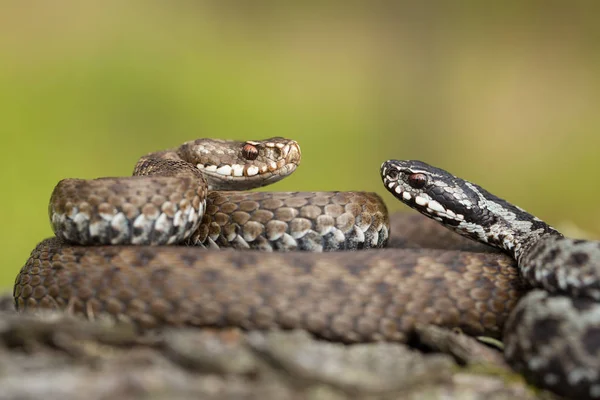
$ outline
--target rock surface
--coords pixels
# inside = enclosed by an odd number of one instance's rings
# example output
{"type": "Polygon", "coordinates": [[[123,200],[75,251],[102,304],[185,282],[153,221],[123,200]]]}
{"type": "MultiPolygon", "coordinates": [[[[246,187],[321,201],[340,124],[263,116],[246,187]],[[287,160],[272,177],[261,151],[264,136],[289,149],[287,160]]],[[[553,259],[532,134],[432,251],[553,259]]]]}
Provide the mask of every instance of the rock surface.
{"type": "Polygon", "coordinates": [[[396,343],[379,343],[348,346],[316,340],[303,332],[243,332],[238,330],[174,329],[137,334],[129,325],[103,321],[87,321],[57,313],[22,315],[14,313],[10,296],[0,300],[3,310],[0,317],[0,399],[97,399],[120,398],[153,399],[336,399],[550,399],[551,395],[534,391],[527,387],[522,379],[505,367],[499,352],[463,335],[433,327],[419,328],[420,347],[430,349],[425,353],[396,343]],[[430,351],[437,348],[447,354],[430,351]]]}

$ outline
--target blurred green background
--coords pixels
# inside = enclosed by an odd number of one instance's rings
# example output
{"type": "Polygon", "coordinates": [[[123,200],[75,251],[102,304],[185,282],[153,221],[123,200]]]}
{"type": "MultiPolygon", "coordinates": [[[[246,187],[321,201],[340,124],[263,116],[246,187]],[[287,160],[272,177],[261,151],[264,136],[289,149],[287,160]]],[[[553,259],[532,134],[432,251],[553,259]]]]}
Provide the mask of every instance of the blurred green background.
{"type": "Polygon", "coordinates": [[[582,228],[592,237],[600,235],[599,179],[600,111],[600,3],[552,1],[365,2],[189,1],[101,1],[64,0],[59,2],[0,2],[0,117],[3,189],[0,199],[2,264],[0,288],[8,288],[36,242],[51,235],[46,205],[54,185],[63,177],[128,176],[139,155],[201,137],[254,139],[280,135],[298,139],[304,159],[296,174],[268,190],[369,190],[381,193],[391,210],[406,209],[383,190],[378,173],[381,162],[390,158],[422,159],[469,179],[531,211],[555,225],[582,228]]]}

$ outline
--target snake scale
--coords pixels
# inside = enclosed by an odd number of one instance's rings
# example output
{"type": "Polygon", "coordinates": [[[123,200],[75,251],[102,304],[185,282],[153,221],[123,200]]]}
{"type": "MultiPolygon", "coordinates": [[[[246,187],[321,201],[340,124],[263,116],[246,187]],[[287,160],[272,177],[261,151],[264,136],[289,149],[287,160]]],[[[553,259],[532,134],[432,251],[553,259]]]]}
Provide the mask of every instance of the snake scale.
{"type": "Polygon", "coordinates": [[[380,167],[384,185],[396,198],[461,235],[502,249],[504,253],[459,237],[416,215],[395,215],[390,219],[383,201],[376,194],[360,192],[233,192],[227,190],[245,190],[277,181],[293,172],[301,160],[298,143],[278,137],[261,141],[240,142],[204,139],[188,142],[175,149],[150,154],[139,159],[132,177],[60,181],[52,194],[49,211],[56,237],[39,242],[15,280],[14,296],[17,309],[22,312],[43,308],[57,308],[92,318],[107,314],[145,328],[187,325],[221,327],[234,326],[246,329],[301,328],[321,338],[349,343],[379,341],[409,341],[416,324],[433,324],[460,329],[468,334],[503,337],[507,361],[533,383],[561,394],[581,398],[600,398],[600,278],[600,243],[567,238],[544,222],[477,186],[422,162],[389,160],[380,167]],[[216,249],[255,249],[264,251],[212,251],[216,249]]]}

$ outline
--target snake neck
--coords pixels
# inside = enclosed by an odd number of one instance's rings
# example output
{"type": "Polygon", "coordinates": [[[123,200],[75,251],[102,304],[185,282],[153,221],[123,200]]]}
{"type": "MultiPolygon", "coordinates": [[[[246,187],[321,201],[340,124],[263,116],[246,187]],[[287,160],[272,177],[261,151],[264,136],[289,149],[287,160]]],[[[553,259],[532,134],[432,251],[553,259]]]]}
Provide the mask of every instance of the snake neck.
{"type": "MultiPolygon", "coordinates": [[[[510,255],[521,265],[526,256],[536,244],[549,238],[563,238],[562,234],[550,225],[519,207],[514,205],[509,202],[490,193],[477,185],[467,182],[467,185],[477,197],[477,201],[473,201],[471,214],[477,216],[473,224],[480,224],[480,230],[474,239],[485,242],[503,250],[510,255]]],[[[466,232],[470,231],[467,226],[466,232]]],[[[465,230],[465,226],[460,229],[465,230]]]]}
{"type": "Polygon", "coordinates": [[[443,225],[461,235],[497,248],[501,249],[512,257],[521,265],[525,257],[539,242],[544,241],[548,238],[563,238],[562,234],[544,222],[536,219],[516,219],[514,214],[509,213],[508,215],[494,215],[492,224],[482,225],[466,221],[453,225],[443,225]]]}
{"type": "Polygon", "coordinates": [[[540,229],[529,233],[523,233],[517,234],[513,247],[510,245],[506,245],[502,248],[514,258],[520,266],[526,265],[532,251],[539,246],[540,243],[555,239],[561,239],[565,237],[559,232],[548,226],[549,229],[545,230],[540,229]]]}

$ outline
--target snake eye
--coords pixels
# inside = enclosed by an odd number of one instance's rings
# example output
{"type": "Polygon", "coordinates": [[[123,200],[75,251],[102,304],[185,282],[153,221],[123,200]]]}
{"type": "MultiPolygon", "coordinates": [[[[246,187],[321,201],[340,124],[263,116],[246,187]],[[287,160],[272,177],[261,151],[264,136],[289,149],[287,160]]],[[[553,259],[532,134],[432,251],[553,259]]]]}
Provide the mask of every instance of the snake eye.
{"type": "Polygon", "coordinates": [[[416,173],[409,175],[407,179],[410,186],[416,189],[420,189],[422,188],[426,185],[427,181],[427,177],[425,174],[421,173],[416,173]]]}
{"type": "Polygon", "coordinates": [[[258,156],[259,152],[257,148],[253,145],[249,143],[246,143],[242,148],[242,154],[245,159],[250,160],[255,160],[258,156]]]}

